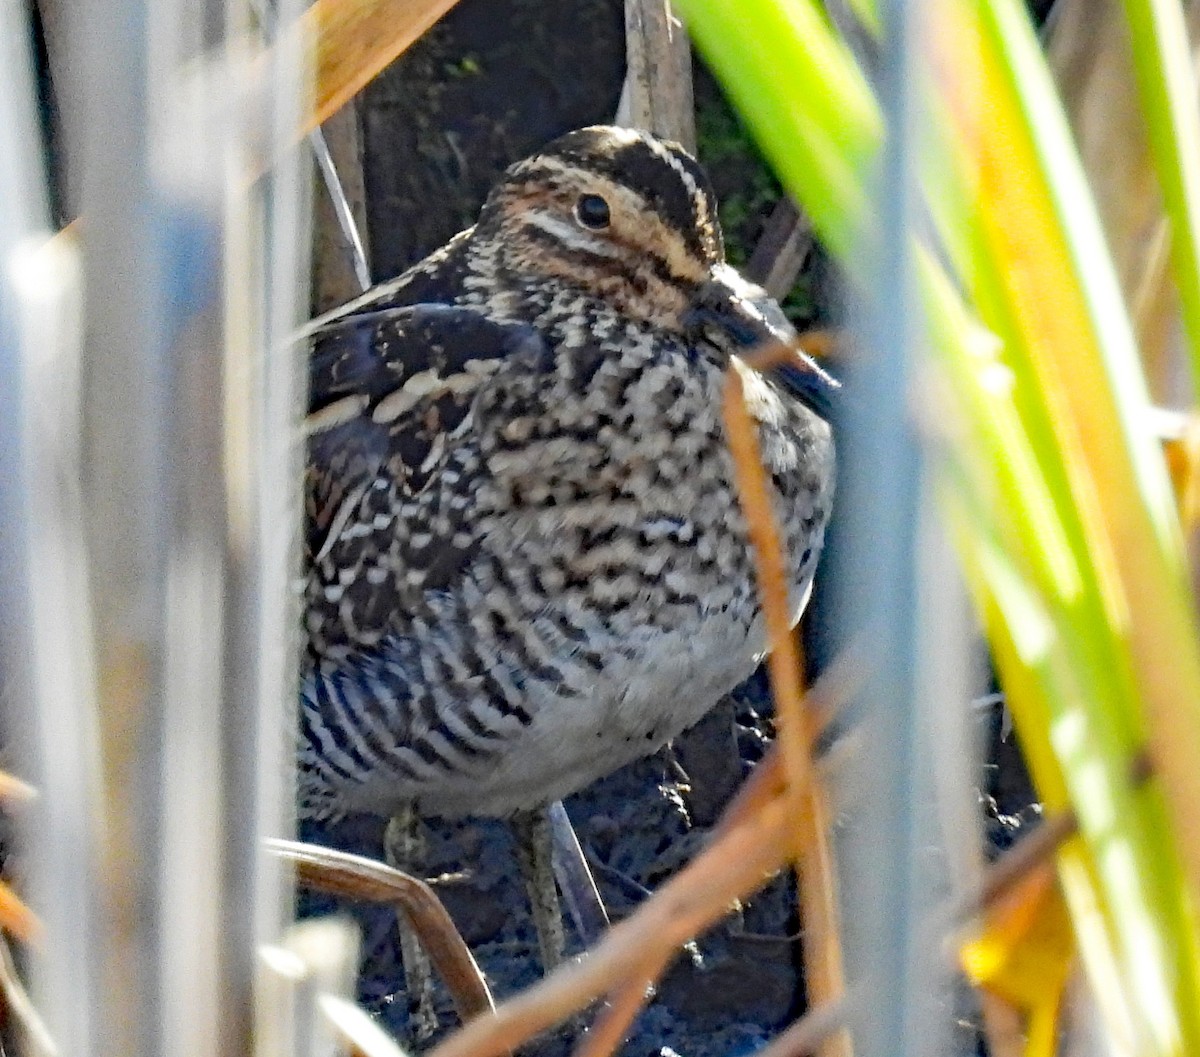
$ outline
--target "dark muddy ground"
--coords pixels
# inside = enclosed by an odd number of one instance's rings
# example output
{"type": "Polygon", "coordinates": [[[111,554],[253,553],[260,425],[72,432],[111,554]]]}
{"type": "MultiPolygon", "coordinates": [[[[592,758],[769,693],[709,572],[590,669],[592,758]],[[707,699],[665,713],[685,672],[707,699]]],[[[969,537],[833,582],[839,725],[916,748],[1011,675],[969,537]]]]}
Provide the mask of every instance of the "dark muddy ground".
{"type": "MultiPolygon", "coordinates": [[[[396,274],[472,222],[486,192],[504,167],[565,130],[612,119],[624,74],[622,0],[464,0],[436,29],[367,89],[361,102],[372,270],[378,279],[396,274]]],[[[692,856],[729,796],[758,759],[771,736],[769,697],[761,673],[670,750],[624,769],[575,796],[566,804],[610,912],[619,919],[692,856]]],[[[638,1056],[724,1057],[752,1052],[801,1011],[802,980],[792,881],[782,876],[675,964],[622,1052],[638,1056]]],[[[462,880],[441,886],[440,893],[500,998],[537,979],[536,945],[507,827],[497,822],[430,826],[429,874],[462,873],[462,880]]],[[[779,195],[779,187],[760,162],[710,77],[697,74],[699,152],[716,185],[733,262],[745,261],[779,195]]],[[[990,712],[980,719],[992,763],[981,777],[981,803],[995,848],[1009,844],[1027,817],[1031,798],[1014,748],[999,739],[999,714],[990,712]]],[[[365,930],[360,996],[402,1038],[405,1033],[406,1007],[393,918],[387,911],[360,912],[365,930]]],[[[785,306],[799,326],[825,323],[837,315],[836,277],[818,249],[785,306]]],[[[355,819],[323,832],[311,828],[303,836],[376,856],[380,853],[380,820],[355,819]]],[[[809,654],[818,670],[828,652],[819,593],[809,614],[809,654]]],[[[571,1039],[562,1033],[538,1044],[538,1053],[564,1054],[571,1039]]],[[[962,1054],[977,1052],[970,1023],[962,1027],[962,1054]]],[[[455,1023],[447,995],[438,993],[443,1024],[455,1023]]],[[[329,901],[305,899],[306,912],[331,908],[329,901]]]]}
{"type": "MultiPolygon", "coordinates": [[[[669,750],[625,768],[569,799],[567,808],[613,920],[625,916],[696,853],[730,795],[761,756],[772,735],[765,681],[761,672],[669,750]]],[[[636,1057],[733,1057],[754,1052],[804,1009],[793,881],[781,875],[715,930],[698,938],[692,950],[681,954],[621,1052],[636,1057]]],[[[536,941],[507,826],[491,820],[428,824],[428,875],[461,875],[438,890],[499,998],[514,993],[540,977],[536,941]]],[[[1001,716],[998,710],[980,716],[980,736],[991,762],[980,776],[980,799],[992,851],[1006,847],[1037,817],[1014,744],[1001,736],[1001,716]]],[[[394,917],[387,910],[356,908],[364,936],[360,997],[401,1039],[406,1037],[407,1011],[394,917]]],[[[351,819],[330,830],[309,829],[303,837],[380,857],[380,820],[351,819]]],[[[981,1054],[970,998],[965,995],[957,1028],[962,1056],[981,1054]]],[[[576,1033],[569,1029],[546,1037],[527,1052],[556,1057],[569,1052],[576,1033]]],[[[448,993],[438,987],[438,1011],[447,1031],[456,1024],[448,993]]],[[[331,900],[305,899],[305,912],[334,910],[331,900]]],[[[572,935],[571,952],[583,947],[572,935]]]]}
{"type": "MultiPolygon", "coordinates": [[[[769,723],[751,701],[761,697],[761,684],[755,680],[740,693],[738,702],[722,705],[673,749],[625,768],[567,801],[567,808],[612,919],[624,917],[696,852],[720,809],[770,739],[769,723]]],[[[780,876],[717,931],[699,939],[693,951],[682,955],[662,984],[655,1002],[641,1019],[624,1053],[653,1055],[673,1051],[681,1055],[746,1053],[755,1049],[798,1012],[799,965],[792,883],[780,876]]],[[[429,824],[430,875],[462,873],[462,879],[439,887],[439,892],[499,997],[534,982],[540,975],[535,937],[507,825],[490,821],[429,824]]],[[[393,919],[388,912],[372,911],[363,915],[365,943],[360,997],[402,1036],[407,1016],[393,919]]],[[[305,835],[314,839],[330,839],[370,855],[379,855],[379,821],[349,820],[332,833],[305,835]]],[[[567,1053],[572,1032],[545,1039],[535,1052],[547,1054],[567,1053]]],[[[455,1023],[449,996],[439,990],[438,1008],[446,1025],[455,1023]]],[[[571,935],[571,952],[583,949],[578,937],[571,935]]]]}

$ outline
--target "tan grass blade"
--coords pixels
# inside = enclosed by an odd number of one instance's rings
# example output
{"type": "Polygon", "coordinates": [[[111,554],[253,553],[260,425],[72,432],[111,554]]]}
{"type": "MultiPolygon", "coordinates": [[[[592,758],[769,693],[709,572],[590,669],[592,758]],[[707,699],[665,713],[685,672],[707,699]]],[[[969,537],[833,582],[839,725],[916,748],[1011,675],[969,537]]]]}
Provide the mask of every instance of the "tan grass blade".
{"type": "Polygon", "coordinates": [[[27,783],[5,772],[0,772],[0,802],[11,803],[21,803],[31,801],[37,797],[37,792],[35,788],[27,783]]]}
{"type": "Polygon", "coordinates": [[[304,129],[305,133],[322,123],[345,104],[371,80],[418,39],[455,4],[456,0],[317,0],[302,17],[302,30],[313,43],[316,62],[316,80],[313,114],[304,129]]]}
{"type": "Polygon", "coordinates": [[[37,942],[42,936],[42,925],[40,920],[13,891],[8,885],[0,880],[0,927],[27,943],[37,942]]]}

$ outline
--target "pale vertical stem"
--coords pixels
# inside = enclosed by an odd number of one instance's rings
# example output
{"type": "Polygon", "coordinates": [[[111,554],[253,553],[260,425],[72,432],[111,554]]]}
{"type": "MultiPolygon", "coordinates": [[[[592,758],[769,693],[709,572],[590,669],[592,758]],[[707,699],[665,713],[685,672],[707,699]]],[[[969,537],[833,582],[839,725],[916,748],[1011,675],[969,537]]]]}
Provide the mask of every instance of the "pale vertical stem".
{"type": "Polygon", "coordinates": [[[625,9],[627,65],[626,83],[622,98],[625,111],[617,118],[620,122],[678,142],[691,152],[695,153],[696,145],[690,47],[685,27],[673,11],[669,0],[626,0],[625,9]]]}
{"type": "MultiPolygon", "coordinates": [[[[276,149],[277,169],[255,191],[265,202],[258,211],[224,209],[224,199],[246,202],[246,165],[238,165],[237,133],[259,131],[214,118],[246,89],[243,68],[224,55],[219,75],[185,84],[219,15],[182,0],[122,0],[121,18],[106,9],[80,29],[88,44],[89,150],[84,174],[89,328],[85,407],[89,439],[89,509],[111,829],[106,857],[106,999],[95,1043],[104,1053],[216,1055],[243,1054],[253,1036],[251,1001],[255,943],[278,934],[283,908],[278,879],[259,851],[259,836],[287,832],[287,713],[294,703],[289,587],[297,526],[295,438],[299,368],[287,338],[299,317],[297,282],[304,208],[294,153],[276,149]],[[249,356],[232,358],[221,328],[240,296],[261,304],[238,317],[257,324],[249,356]],[[219,270],[233,245],[249,250],[220,302],[219,270]],[[262,228],[239,223],[250,215],[264,218],[262,228]]],[[[267,100],[271,146],[291,142],[306,100],[299,88],[307,69],[295,43],[272,52],[267,100]]]]}
{"type": "Polygon", "coordinates": [[[908,396],[919,382],[914,366],[917,326],[912,263],[912,118],[914,5],[904,0],[883,0],[879,5],[882,25],[878,88],[888,130],[873,187],[879,237],[859,251],[870,264],[867,301],[858,310],[863,346],[848,371],[845,424],[839,434],[841,542],[825,572],[838,592],[839,616],[844,633],[864,637],[871,645],[871,663],[858,704],[862,741],[855,771],[855,787],[868,792],[847,829],[844,860],[847,955],[851,981],[869,986],[871,999],[856,1007],[852,1028],[860,1057],[930,1057],[928,1023],[930,982],[924,975],[928,821],[919,789],[918,671],[923,613],[919,603],[917,526],[924,470],[908,396]]]}
{"type": "Polygon", "coordinates": [[[317,315],[344,303],[371,286],[361,132],[358,107],[353,101],[330,117],[323,127],[310,133],[309,140],[327,193],[318,197],[314,236],[314,304],[317,315]]]}
{"type": "Polygon", "coordinates": [[[937,829],[929,834],[922,902],[918,902],[915,926],[921,975],[927,986],[915,996],[927,1006],[916,1014],[923,1019],[925,1053],[952,1053],[954,1027],[949,997],[957,986],[957,970],[943,952],[939,917],[927,913],[933,902],[964,899],[980,890],[984,868],[982,827],[976,793],[982,772],[974,714],[968,703],[979,694],[984,670],[985,649],[951,545],[928,490],[923,490],[917,536],[918,642],[915,700],[916,735],[926,759],[933,761],[923,788],[916,789],[918,802],[931,805],[937,829]]]}
{"type": "MultiPolygon", "coordinates": [[[[283,0],[276,8],[279,29],[267,57],[266,136],[233,142],[226,194],[229,240],[225,260],[223,477],[228,506],[225,543],[231,575],[228,598],[227,666],[224,675],[228,706],[225,740],[230,772],[226,843],[231,864],[225,925],[231,938],[229,971],[247,1002],[236,1012],[249,1030],[251,984],[255,976],[254,948],[278,941],[290,912],[290,887],[278,863],[263,852],[264,838],[291,836],[294,829],[293,753],[297,695],[299,599],[293,587],[298,576],[303,451],[299,426],[306,390],[306,346],[293,338],[307,312],[310,251],[311,169],[308,154],[295,146],[294,131],[312,105],[312,57],[307,36],[297,30],[304,6],[298,0],[283,0]],[[246,189],[246,173],[261,171],[261,161],[251,150],[259,142],[273,163],[265,176],[246,189]]],[[[228,0],[228,20],[232,26],[250,20],[245,0],[228,0]]],[[[255,1008],[261,1017],[273,1014],[260,993],[255,1008]]]]}
{"type": "Polygon", "coordinates": [[[110,4],[91,3],[74,10],[70,30],[73,56],[82,63],[82,212],[88,219],[83,247],[87,340],[83,362],[87,547],[90,557],[106,790],[100,808],[107,824],[100,868],[104,909],[97,940],[103,957],[102,986],[106,998],[93,1029],[97,1052],[144,1057],[159,1053],[162,991],[159,961],[162,936],[156,856],[160,847],[165,588],[170,531],[168,489],[170,377],[164,298],[167,219],[150,174],[149,26],[144,0],[115,0],[110,4]]]}
{"type": "Polygon", "coordinates": [[[94,1036],[102,992],[98,985],[96,936],[104,917],[96,892],[96,859],[101,837],[97,810],[99,771],[95,689],[80,490],[79,376],[81,289],[78,257],[70,241],[51,240],[28,23],[21,5],[0,4],[0,219],[0,540],[0,666],[5,686],[5,734],[24,778],[37,785],[41,797],[22,812],[20,836],[28,865],[29,900],[44,922],[43,941],[31,959],[34,995],[59,1052],[86,1055],[104,1052],[94,1036]]]}

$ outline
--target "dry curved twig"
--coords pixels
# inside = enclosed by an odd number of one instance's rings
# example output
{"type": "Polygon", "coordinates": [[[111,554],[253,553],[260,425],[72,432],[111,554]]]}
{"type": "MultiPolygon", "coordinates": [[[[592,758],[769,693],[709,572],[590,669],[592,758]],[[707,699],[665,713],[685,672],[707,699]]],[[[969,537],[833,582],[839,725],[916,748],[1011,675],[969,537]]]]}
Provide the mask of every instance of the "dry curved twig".
{"type": "Polygon", "coordinates": [[[665,964],[686,941],[721,919],[735,901],[756,890],[789,861],[794,851],[793,828],[785,805],[777,797],[759,811],[724,831],[719,838],[627,919],[612,928],[596,947],[490,1013],[473,1021],[432,1051],[432,1057],[496,1057],[561,1021],[633,979],[646,981],[666,951],[665,964]]]}
{"type": "Polygon", "coordinates": [[[300,884],[332,894],[358,900],[393,904],[403,911],[448,987],[460,1017],[464,1023],[495,1008],[491,993],[474,958],[438,897],[424,882],[375,860],[315,845],[283,840],[271,840],[266,843],[269,850],[293,866],[300,884]]]}

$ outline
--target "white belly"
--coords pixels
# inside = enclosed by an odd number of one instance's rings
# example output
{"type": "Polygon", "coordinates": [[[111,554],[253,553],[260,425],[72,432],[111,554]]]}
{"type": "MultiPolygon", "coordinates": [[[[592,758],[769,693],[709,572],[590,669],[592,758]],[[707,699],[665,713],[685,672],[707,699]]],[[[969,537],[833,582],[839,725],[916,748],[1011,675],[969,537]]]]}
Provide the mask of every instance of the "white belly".
{"type": "MultiPolygon", "coordinates": [[[[488,772],[464,777],[418,797],[422,811],[434,815],[482,814],[500,816],[567,796],[632,761],[652,753],[693,725],[754,671],[763,658],[765,637],[760,616],[750,623],[714,613],[688,632],[655,632],[642,643],[626,643],[623,657],[616,657],[596,679],[591,696],[564,700],[547,693],[534,702],[534,722],[513,740],[488,772]]],[[[793,621],[798,618],[808,598],[810,579],[793,605],[793,621]]]]}

